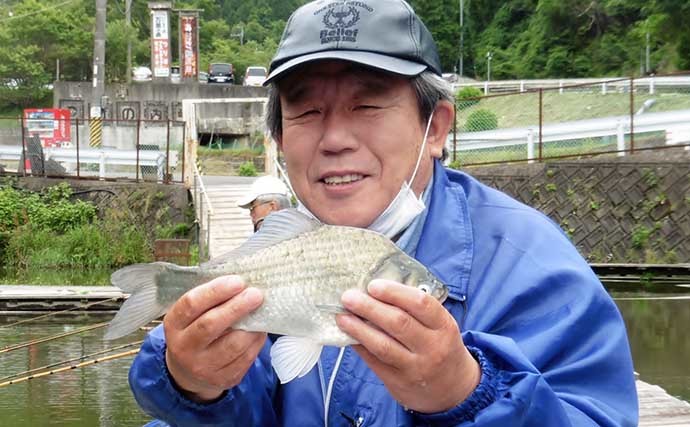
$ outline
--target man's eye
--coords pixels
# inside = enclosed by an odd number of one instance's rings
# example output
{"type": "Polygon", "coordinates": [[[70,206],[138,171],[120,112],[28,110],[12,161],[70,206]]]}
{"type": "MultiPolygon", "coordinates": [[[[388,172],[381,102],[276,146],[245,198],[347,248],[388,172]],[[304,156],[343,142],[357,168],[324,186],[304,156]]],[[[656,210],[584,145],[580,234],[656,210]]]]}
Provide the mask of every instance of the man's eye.
{"type": "Polygon", "coordinates": [[[319,112],[319,110],[315,109],[311,109],[303,112],[296,117],[298,118],[305,117],[311,115],[320,113],[319,112]]]}
{"type": "Polygon", "coordinates": [[[354,109],[360,110],[377,109],[380,107],[373,105],[364,104],[363,105],[359,105],[354,109]]]}

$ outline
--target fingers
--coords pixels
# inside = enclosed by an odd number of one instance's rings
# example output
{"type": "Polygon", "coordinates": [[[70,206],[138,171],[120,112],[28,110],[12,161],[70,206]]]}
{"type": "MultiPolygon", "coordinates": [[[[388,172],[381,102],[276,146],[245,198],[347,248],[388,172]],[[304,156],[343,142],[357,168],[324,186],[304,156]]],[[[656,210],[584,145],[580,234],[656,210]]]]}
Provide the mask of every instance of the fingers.
{"type": "Polygon", "coordinates": [[[242,279],[238,276],[223,276],[212,280],[209,282],[196,287],[185,293],[171,308],[166,316],[167,320],[166,326],[172,327],[176,329],[184,329],[188,326],[202,314],[212,308],[228,300],[236,295],[244,289],[245,285],[242,279]]]}
{"type": "Polygon", "coordinates": [[[404,366],[409,363],[412,353],[403,345],[372,325],[366,323],[361,319],[355,316],[347,314],[336,315],[336,323],[344,332],[356,340],[372,354],[385,365],[394,366],[404,366]]]}
{"type": "MultiPolygon", "coordinates": [[[[342,297],[344,308],[372,324],[367,325],[353,317],[340,319],[344,331],[362,343],[369,351],[378,356],[396,348],[385,340],[392,337],[410,352],[419,353],[437,344],[435,340],[441,331],[455,325],[446,309],[434,298],[415,288],[386,280],[374,280],[368,286],[369,294],[353,290],[345,292],[342,297]],[[371,325],[381,329],[376,331],[371,325]]],[[[394,354],[387,357],[400,361],[404,356],[394,354]]]]}
{"type": "Polygon", "coordinates": [[[267,338],[267,333],[248,332],[239,330],[235,330],[225,335],[212,344],[211,348],[209,349],[212,354],[226,354],[235,356],[230,360],[226,360],[227,363],[218,370],[215,376],[216,380],[222,379],[222,386],[229,388],[240,383],[242,379],[257,358],[264,345],[267,338]]]}
{"type": "Polygon", "coordinates": [[[378,300],[399,308],[410,314],[415,319],[425,326],[431,329],[440,329],[446,326],[447,318],[447,312],[443,307],[440,302],[430,295],[414,287],[405,285],[389,280],[378,279],[372,281],[367,288],[369,294],[378,300]]]}

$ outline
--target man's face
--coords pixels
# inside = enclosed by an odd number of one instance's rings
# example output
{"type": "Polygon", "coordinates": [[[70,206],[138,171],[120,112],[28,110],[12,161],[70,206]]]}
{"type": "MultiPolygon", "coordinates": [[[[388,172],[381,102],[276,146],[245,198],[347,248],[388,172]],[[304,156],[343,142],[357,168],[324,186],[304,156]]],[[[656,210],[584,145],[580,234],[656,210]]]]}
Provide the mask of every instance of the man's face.
{"type": "MultiPolygon", "coordinates": [[[[293,72],[279,83],[283,133],[279,143],[284,153],[291,182],[299,198],[309,210],[325,223],[363,227],[370,225],[389,204],[399,191],[403,182],[410,179],[419,154],[426,124],[421,123],[416,96],[408,80],[394,75],[374,72],[343,61],[314,62],[293,72]]],[[[427,144],[412,188],[419,196],[428,182],[433,170],[432,157],[440,157],[443,141],[440,146],[427,144]]]]}
{"type": "Polygon", "coordinates": [[[260,221],[264,219],[271,211],[277,210],[276,203],[272,201],[268,202],[259,202],[255,200],[250,207],[250,214],[254,227],[254,231],[258,231],[261,225],[260,221]]]}

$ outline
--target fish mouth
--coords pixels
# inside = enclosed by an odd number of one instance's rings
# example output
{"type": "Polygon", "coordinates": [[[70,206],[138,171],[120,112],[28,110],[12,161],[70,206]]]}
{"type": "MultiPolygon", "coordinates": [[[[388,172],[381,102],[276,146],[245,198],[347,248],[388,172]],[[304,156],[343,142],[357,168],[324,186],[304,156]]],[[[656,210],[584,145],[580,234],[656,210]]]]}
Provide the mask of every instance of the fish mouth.
{"type": "Polygon", "coordinates": [[[355,172],[335,172],[324,174],[319,180],[319,181],[329,187],[342,186],[356,183],[363,180],[366,176],[363,174],[355,172]]]}

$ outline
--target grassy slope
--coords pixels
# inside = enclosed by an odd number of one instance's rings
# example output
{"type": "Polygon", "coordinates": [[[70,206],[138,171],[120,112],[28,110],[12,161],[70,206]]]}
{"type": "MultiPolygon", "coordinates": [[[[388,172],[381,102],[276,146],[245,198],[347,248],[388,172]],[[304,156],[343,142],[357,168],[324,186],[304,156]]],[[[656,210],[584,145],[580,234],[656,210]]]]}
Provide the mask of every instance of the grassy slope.
{"type": "MultiPolygon", "coordinates": [[[[630,114],[630,93],[609,93],[605,95],[591,92],[568,92],[560,94],[556,91],[549,91],[543,93],[543,119],[545,124],[549,123],[589,119],[630,114]]],[[[460,126],[464,126],[466,119],[471,112],[479,108],[491,110],[497,115],[499,128],[523,127],[539,124],[539,93],[521,93],[485,98],[472,107],[459,111],[458,118],[460,126]]],[[[637,93],[634,97],[634,112],[640,109],[645,101],[652,98],[657,102],[648,112],[670,111],[680,109],[690,109],[690,91],[683,93],[665,93],[652,95],[637,93]]]]}

